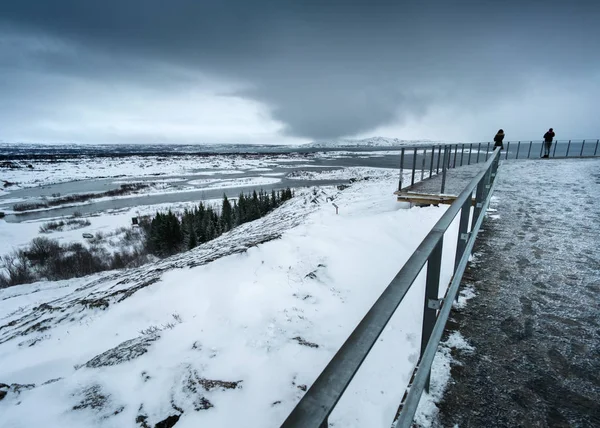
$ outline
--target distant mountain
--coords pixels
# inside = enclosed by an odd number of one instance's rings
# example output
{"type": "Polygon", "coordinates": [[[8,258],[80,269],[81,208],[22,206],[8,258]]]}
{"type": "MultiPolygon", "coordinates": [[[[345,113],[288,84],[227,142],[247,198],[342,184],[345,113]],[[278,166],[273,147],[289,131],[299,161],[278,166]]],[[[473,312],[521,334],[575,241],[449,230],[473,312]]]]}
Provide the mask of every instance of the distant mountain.
{"type": "Polygon", "coordinates": [[[404,140],[396,138],[379,137],[373,137],[362,139],[343,139],[327,141],[316,141],[302,145],[302,147],[319,148],[366,147],[388,147],[411,146],[422,144],[430,144],[436,142],[429,140],[404,140]]]}

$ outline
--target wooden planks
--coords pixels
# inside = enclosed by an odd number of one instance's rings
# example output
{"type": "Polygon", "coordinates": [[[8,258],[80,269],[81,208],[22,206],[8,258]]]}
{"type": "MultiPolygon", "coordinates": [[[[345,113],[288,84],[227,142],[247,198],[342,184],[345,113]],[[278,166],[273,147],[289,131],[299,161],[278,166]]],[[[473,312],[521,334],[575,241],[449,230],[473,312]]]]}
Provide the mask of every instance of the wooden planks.
{"type": "MultiPolygon", "coordinates": [[[[412,205],[423,206],[445,204],[449,205],[453,203],[457,196],[451,195],[445,195],[423,194],[410,192],[397,191],[393,193],[397,196],[399,202],[408,202],[412,205]]],[[[475,199],[473,199],[473,206],[475,203],[475,199]]]]}

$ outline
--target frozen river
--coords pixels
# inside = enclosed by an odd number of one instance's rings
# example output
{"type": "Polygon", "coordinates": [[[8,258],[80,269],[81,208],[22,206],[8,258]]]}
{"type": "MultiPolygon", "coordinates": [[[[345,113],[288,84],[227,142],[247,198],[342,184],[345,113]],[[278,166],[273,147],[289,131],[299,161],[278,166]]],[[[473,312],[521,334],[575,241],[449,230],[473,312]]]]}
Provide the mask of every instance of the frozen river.
{"type": "Polygon", "coordinates": [[[283,159],[279,162],[270,160],[269,166],[236,170],[199,168],[184,174],[157,174],[140,176],[127,174],[127,170],[110,178],[101,178],[77,180],[19,189],[0,197],[0,211],[10,211],[16,201],[37,201],[57,195],[63,196],[87,193],[100,193],[119,188],[123,183],[136,182],[151,184],[161,183],[164,189],[149,194],[133,195],[108,199],[92,200],[83,204],[14,214],[7,214],[5,218],[6,222],[17,222],[72,215],[75,211],[85,214],[128,208],[144,205],[197,201],[221,198],[225,194],[229,197],[234,197],[243,192],[262,189],[266,191],[311,186],[333,185],[347,183],[348,178],[322,179],[299,179],[294,176],[301,171],[334,171],[350,167],[399,168],[399,154],[387,150],[384,154],[373,153],[369,154],[357,152],[338,157],[309,157],[297,160],[283,159]]]}

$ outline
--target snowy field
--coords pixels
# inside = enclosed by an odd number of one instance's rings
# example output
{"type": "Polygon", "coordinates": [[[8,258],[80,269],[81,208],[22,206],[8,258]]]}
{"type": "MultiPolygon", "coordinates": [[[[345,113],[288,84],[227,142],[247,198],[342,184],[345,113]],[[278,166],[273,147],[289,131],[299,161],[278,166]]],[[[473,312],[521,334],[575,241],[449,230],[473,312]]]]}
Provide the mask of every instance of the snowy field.
{"type": "Polygon", "coordinates": [[[11,190],[55,183],[97,178],[121,177],[126,176],[136,177],[186,175],[193,173],[201,175],[207,174],[232,174],[241,173],[245,170],[260,168],[267,170],[281,161],[302,161],[304,156],[286,154],[280,155],[246,156],[242,155],[216,156],[197,156],[193,155],[171,156],[132,156],[124,158],[96,157],[85,157],[77,159],[65,159],[58,161],[39,160],[35,161],[16,161],[22,168],[8,169],[2,169],[2,180],[17,184],[4,190],[11,190]],[[27,168],[28,163],[34,168],[27,168]]]}
{"type": "MultiPolygon", "coordinates": [[[[243,225],[191,251],[140,268],[107,272],[79,279],[23,285],[0,290],[0,385],[0,391],[9,391],[0,402],[1,427],[150,427],[162,421],[177,421],[175,427],[278,427],[380,294],[442,214],[446,207],[410,208],[398,203],[393,195],[398,180],[396,171],[381,170],[377,176],[357,176],[357,171],[346,172],[358,180],[341,192],[334,187],[299,190],[296,197],[264,218],[243,225]],[[339,215],[335,214],[334,201],[339,207],[339,215]]],[[[389,427],[418,357],[424,288],[422,274],[377,343],[329,420],[334,426],[389,427]]],[[[435,409],[432,401],[443,388],[443,373],[448,370],[449,352],[440,352],[431,396],[424,399],[419,419],[427,426],[435,409]]],[[[131,210],[93,218],[90,230],[108,229],[130,223],[131,210]]],[[[457,224],[452,226],[445,241],[442,284],[450,280],[457,224]]],[[[52,235],[67,240],[84,229],[52,235]]],[[[15,230],[9,241],[18,246],[21,233],[15,230]]],[[[446,347],[466,346],[456,337],[446,347]]],[[[242,165],[218,165],[213,168],[240,169],[242,165]]],[[[40,223],[22,223],[34,233],[40,223]]],[[[0,234],[5,237],[9,229],[0,220],[0,234]]],[[[268,168],[263,162],[243,167],[268,168]]]]}
{"type": "MultiPolygon", "coordinates": [[[[48,216],[38,220],[23,221],[16,223],[0,219],[0,256],[25,246],[33,239],[40,236],[56,239],[63,243],[78,241],[84,244],[88,244],[87,240],[82,237],[83,233],[95,234],[99,232],[108,236],[118,229],[131,226],[131,218],[154,214],[158,211],[165,212],[170,209],[176,212],[181,212],[186,208],[193,208],[200,200],[219,207],[220,199],[208,200],[198,195],[197,201],[189,202],[162,203],[150,205],[142,205],[116,210],[100,211],[81,217],[92,224],[73,230],[58,231],[45,234],[39,232],[40,226],[49,221],[64,220],[68,217],[53,216],[51,208],[40,208],[31,212],[47,212],[48,216]]],[[[200,178],[188,181],[186,185],[178,188],[157,185],[148,187],[137,193],[121,196],[97,198],[91,201],[64,205],[75,208],[98,202],[136,197],[140,195],[166,195],[176,193],[197,192],[198,188],[191,184],[198,185],[208,189],[226,189],[241,186],[254,186],[258,188],[265,185],[280,183],[283,173],[262,172],[260,177],[242,177],[235,179],[223,178],[225,179],[200,178]]],[[[398,174],[396,170],[383,168],[350,167],[341,169],[317,171],[308,169],[286,175],[297,180],[352,180],[369,178],[393,180],[398,174]]],[[[135,179],[122,179],[112,181],[116,184],[138,183],[135,179]]],[[[181,180],[173,179],[162,179],[161,182],[179,184],[181,180]]],[[[19,198],[2,200],[5,204],[23,201],[19,198]]],[[[4,209],[7,214],[13,213],[11,209],[4,209]]],[[[120,176],[127,170],[121,170],[120,176]]],[[[222,169],[218,171],[219,175],[223,173],[222,169]]],[[[227,178],[234,174],[225,174],[227,178]]],[[[234,170],[229,173],[239,172],[234,170]]]]}

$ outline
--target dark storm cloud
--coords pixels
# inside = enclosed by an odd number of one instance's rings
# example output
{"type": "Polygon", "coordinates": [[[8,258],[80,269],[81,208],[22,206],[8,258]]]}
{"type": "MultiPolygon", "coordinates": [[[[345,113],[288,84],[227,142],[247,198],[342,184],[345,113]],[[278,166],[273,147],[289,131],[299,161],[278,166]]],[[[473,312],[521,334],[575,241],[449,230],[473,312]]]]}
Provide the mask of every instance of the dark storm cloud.
{"type": "Polygon", "coordinates": [[[185,85],[193,74],[166,72],[153,64],[168,64],[246,83],[240,94],[267,103],[276,119],[284,123],[289,134],[313,138],[330,138],[359,133],[413,115],[422,115],[435,103],[455,103],[458,109],[474,109],[517,94],[530,84],[530,74],[540,73],[558,81],[565,75],[589,79],[597,90],[599,62],[596,51],[600,33],[598,22],[600,7],[596,1],[295,1],[217,1],[107,0],[102,2],[74,0],[22,0],[0,3],[0,35],[24,35],[31,41],[47,35],[66,44],[42,48],[0,45],[0,50],[14,50],[9,60],[0,60],[0,73],[20,62],[22,68],[50,74],[71,75],[81,78],[119,79],[158,85],[185,85]]]}

